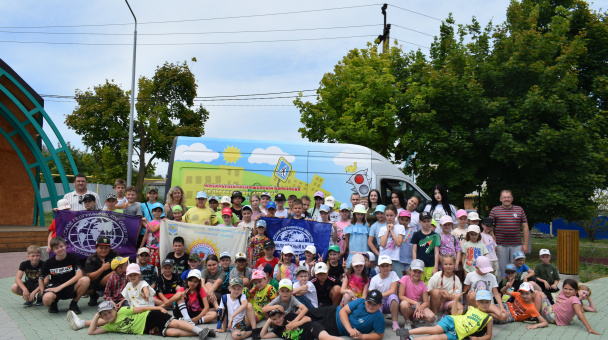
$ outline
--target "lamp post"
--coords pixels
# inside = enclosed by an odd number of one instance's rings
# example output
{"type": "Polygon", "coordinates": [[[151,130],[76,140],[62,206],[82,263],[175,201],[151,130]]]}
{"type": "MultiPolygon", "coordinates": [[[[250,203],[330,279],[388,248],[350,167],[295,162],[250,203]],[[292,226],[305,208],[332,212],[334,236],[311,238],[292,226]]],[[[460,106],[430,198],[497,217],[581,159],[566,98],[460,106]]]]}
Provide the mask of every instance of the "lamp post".
{"type": "Polygon", "coordinates": [[[133,52],[132,75],[131,98],[131,105],[129,123],[129,134],[127,174],[127,186],[132,186],[132,165],[133,143],[134,116],[135,108],[134,96],[135,92],[135,80],[136,58],[137,31],[137,21],[135,16],[127,0],[125,1],[131,12],[135,21],[134,37],[133,52]]]}

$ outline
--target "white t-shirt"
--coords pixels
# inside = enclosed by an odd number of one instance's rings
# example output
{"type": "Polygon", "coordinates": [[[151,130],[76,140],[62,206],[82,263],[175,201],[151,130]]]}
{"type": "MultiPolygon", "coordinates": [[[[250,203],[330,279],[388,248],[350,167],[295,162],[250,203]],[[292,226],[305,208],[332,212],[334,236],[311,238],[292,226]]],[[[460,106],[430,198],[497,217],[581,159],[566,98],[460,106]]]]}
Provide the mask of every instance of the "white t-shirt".
{"type": "MultiPolygon", "coordinates": [[[[310,281],[309,280],[306,284],[308,287],[308,292],[304,294],[310,301],[312,305],[316,308],[318,308],[318,299],[316,291],[314,284],[310,281]]],[[[300,283],[297,281],[293,283],[293,288],[295,289],[301,287],[300,283]]]]}
{"type": "MultiPolygon", "coordinates": [[[[445,215],[447,215],[443,207],[443,205],[439,204],[435,207],[434,211],[431,211],[431,204],[429,204],[425,207],[424,211],[430,212],[432,216],[432,217],[436,222],[438,227],[439,225],[440,219],[445,215]]],[[[456,208],[451,204],[450,203],[451,215],[452,219],[456,222],[456,208]]]]}
{"type": "Polygon", "coordinates": [[[455,294],[455,290],[460,290],[462,293],[462,284],[459,279],[456,275],[452,275],[450,278],[446,277],[442,277],[442,272],[440,271],[434,274],[429,280],[427,286],[429,291],[433,289],[443,289],[447,291],[451,295],[455,294]]]}
{"type": "MultiPolygon", "coordinates": [[[[234,313],[242,304],[247,302],[245,294],[241,294],[240,299],[240,304],[237,300],[233,300],[229,293],[227,295],[226,301],[228,306],[224,306],[223,299],[221,299],[219,308],[222,309],[227,310],[228,315],[228,319],[230,319],[234,313]]],[[[233,317],[233,324],[229,326],[231,328],[243,320],[245,315],[246,309],[245,309],[233,317]]]]}
{"type": "Polygon", "coordinates": [[[415,231],[418,231],[422,229],[422,227],[420,223],[419,222],[419,212],[415,211],[411,213],[411,220],[409,225],[410,227],[415,229],[415,231]]]}
{"type": "Polygon", "coordinates": [[[134,288],[132,282],[128,282],[124,289],[122,291],[122,296],[129,302],[130,306],[135,307],[139,307],[154,306],[154,299],[155,291],[146,281],[142,279],[134,288]],[[142,289],[148,286],[149,292],[148,300],[145,300],[142,295],[142,289]]]}
{"type": "Polygon", "coordinates": [[[382,279],[380,274],[378,274],[371,279],[369,286],[369,291],[376,289],[383,293],[387,291],[391,288],[391,283],[399,281],[399,278],[397,274],[393,271],[391,271],[386,279],[382,279]]]}
{"type": "MultiPolygon", "coordinates": [[[[340,220],[341,217],[339,213],[335,211],[333,211],[329,213],[329,219],[330,223],[336,222],[340,220]]],[[[315,218],[313,215],[313,219],[317,221],[318,222],[322,222],[322,218],[320,214],[315,218]]]]}
{"type": "Polygon", "coordinates": [[[487,290],[491,292],[493,288],[497,288],[498,284],[495,276],[491,272],[484,275],[478,275],[476,270],[467,274],[464,283],[466,285],[470,285],[470,289],[476,292],[479,290],[487,290]]]}
{"type": "MultiPolygon", "coordinates": [[[[380,256],[384,255],[388,255],[394,261],[399,261],[400,251],[400,246],[397,246],[393,238],[391,233],[388,233],[387,243],[385,248],[380,245],[379,254],[380,256]]],[[[393,228],[395,234],[405,236],[406,232],[404,226],[400,224],[395,224],[393,228]]],[[[381,239],[387,232],[387,225],[380,228],[378,234],[378,238],[381,239]]]]}
{"type": "Polygon", "coordinates": [[[288,211],[289,210],[285,209],[282,211],[276,210],[275,215],[275,217],[280,218],[280,217],[287,218],[288,216],[288,211]]]}

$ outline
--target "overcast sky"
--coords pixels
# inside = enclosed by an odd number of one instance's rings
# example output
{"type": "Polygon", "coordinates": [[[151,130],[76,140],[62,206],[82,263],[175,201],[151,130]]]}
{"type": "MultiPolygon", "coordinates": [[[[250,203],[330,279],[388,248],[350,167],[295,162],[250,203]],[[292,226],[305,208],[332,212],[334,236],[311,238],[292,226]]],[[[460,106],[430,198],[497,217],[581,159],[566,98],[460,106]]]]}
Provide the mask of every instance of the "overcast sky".
{"type": "MultiPolygon", "coordinates": [[[[138,19],[137,76],[152,76],[157,65],[169,62],[190,61],[193,56],[199,61],[191,66],[198,82],[198,96],[222,96],[316,89],[324,73],[330,72],[349,50],[363,47],[382,32],[381,4],[369,1],[231,1],[221,2],[132,0],[130,4],[138,19]],[[304,39],[351,37],[321,40],[304,39]],[[294,40],[298,41],[263,42],[262,41],[294,40]],[[242,31],[273,31],[269,32],[246,32],[242,31]]],[[[85,90],[110,79],[127,89],[131,87],[133,20],[125,1],[1,1],[2,25],[0,29],[0,57],[9,65],[40,95],[73,95],[76,89],[85,90]],[[74,43],[81,44],[43,44],[39,42],[74,43]],[[124,44],[119,46],[86,44],[124,44]],[[45,34],[41,32],[64,33],[71,34],[45,34]],[[47,26],[78,26],[74,27],[51,27],[47,26]],[[73,33],[93,33],[97,35],[73,33]]],[[[391,40],[398,39],[404,50],[415,50],[422,46],[429,47],[439,30],[440,20],[452,12],[457,23],[468,23],[474,15],[483,26],[491,20],[496,24],[504,21],[508,1],[453,0],[391,1],[388,8],[388,23],[392,23],[391,40]]],[[[205,136],[228,138],[294,140],[302,139],[297,131],[301,127],[299,111],[292,104],[293,98],[267,100],[202,102],[210,112],[210,118],[205,127],[205,136]]],[[[84,150],[80,137],[64,125],[65,116],[75,108],[75,101],[45,97],[45,108],[66,140],[84,150]]],[[[156,172],[165,176],[167,163],[160,163],[156,172]]],[[[428,48],[420,48],[427,55],[428,48]]]]}

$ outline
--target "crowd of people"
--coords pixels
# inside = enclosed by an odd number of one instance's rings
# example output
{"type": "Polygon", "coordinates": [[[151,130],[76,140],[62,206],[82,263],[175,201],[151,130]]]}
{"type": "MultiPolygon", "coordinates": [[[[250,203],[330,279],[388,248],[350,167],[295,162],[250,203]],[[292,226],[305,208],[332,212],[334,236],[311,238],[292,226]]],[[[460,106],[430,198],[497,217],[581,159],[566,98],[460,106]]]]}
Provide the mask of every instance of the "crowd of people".
{"type": "Polygon", "coordinates": [[[158,189],[147,187],[145,204],[137,202],[135,187],[126,187],[123,179],[115,180],[115,192],[107,195],[103,206],[97,194],[86,189],[86,176],[76,175],[75,189],[56,204],[59,210],[104,210],[142,217],[136,262],[111,249],[111,240],[102,234],[97,240],[95,251],[82,265],[76,255],[66,252],[66,241],[55,233],[54,220],[49,229],[48,251],[56,254],[47,261],[41,261],[41,247],[33,245],[28,248],[28,259],[21,264],[11,291],[23,297],[25,306],[45,305],[50,313],[58,313],[59,300],[70,300],[67,317],[72,329],[88,328],[89,335],[111,332],[173,336],[198,335],[200,339],[214,337],[217,332],[230,332],[234,340],[280,337],[287,339],[334,339],[346,335],[357,339],[380,340],[385,332],[385,316],[391,316],[393,329],[403,340],[417,333],[449,339],[461,339],[468,336],[490,340],[494,323],[528,322],[527,330],[552,324],[567,326],[576,314],[590,333],[598,334],[588,323],[583,312],[597,312],[589,288],[569,279],[558,288],[560,277],[547,248],[540,251],[541,262],[533,270],[525,264],[529,232],[524,209],[514,205],[512,192],[505,190],[500,195],[501,205],[493,208],[487,218],[451,206],[445,187],[436,186],[430,203],[422,209],[418,195],[406,199],[400,190],[394,190],[385,205],[379,190],[372,190],[366,198],[353,193],[349,201],[338,205],[335,198],[317,191],[312,198],[265,193],[251,196],[247,206],[242,192],[234,191],[231,197],[209,197],[203,191],[196,193],[196,206],[187,208],[183,190],[176,186],[169,190],[164,204],[158,202],[158,189]],[[251,233],[246,253],[231,254],[224,251],[201,258],[198,254],[188,254],[185,240],[178,235],[172,239],[173,251],[161,260],[158,249],[161,219],[204,225],[245,228],[251,233]],[[274,241],[268,237],[266,220],[259,217],[301,219],[326,223],[332,229],[327,253],[320,255],[314,245],[307,245],[302,262],[291,245],[284,246],[276,258],[274,241]],[[78,302],[85,295],[89,296],[88,306],[97,306],[98,311],[92,320],[81,320],[78,302]],[[256,325],[267,319],[261,329],[256,325]],[[400,315],[406,323],[399,323],[400,315]]]}

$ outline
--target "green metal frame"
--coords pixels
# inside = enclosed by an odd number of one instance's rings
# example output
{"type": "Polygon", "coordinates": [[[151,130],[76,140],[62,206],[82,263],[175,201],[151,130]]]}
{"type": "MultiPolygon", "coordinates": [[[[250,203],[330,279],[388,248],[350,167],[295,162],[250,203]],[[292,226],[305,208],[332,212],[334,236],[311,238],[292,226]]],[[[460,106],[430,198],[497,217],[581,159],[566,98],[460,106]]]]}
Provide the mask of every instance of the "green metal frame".
{"type": "Polygon", "coordinates": [[[41,225],[45,225],[44,216],[43,202],[50,201],[52,206],[56,208],[56,202],[64,196],[58,193],[48,164],[49,160],[54,162],[58,170],[64,193],[71,192],[65,170],[59,158],[59,153],[64,152],[66,155],[73,174],[78,174],[77,169],[69,149],[58,129],[44,109],[43,106],[27,88],[11,74],[10,70],[5,70],[0,66],[0,78],[5,77],[13,83],[36,107],[32,110],[27,110],[23,104],[5,87],[0,84],[0,89],[27,119],[21,122],[4,104],[0,103],[0,113],[11,125],[14,130],[8,132],[0,127],[0,133],[10,144],[20,159],[30,178],[35,194],[35,204],[33,220],[35,226],[38,218],[41,225]],[[27,130],[28,125],[31,125],[44,143],[50,153],[50,157],[44,157],[41,150],[40,141],[35,139],[27,130]],[[43,121],[52,131],[60,144],[56,149],[43,129],[43,121]],[[40,190],[38,171],[39,170],[44,179],[48,190],[48,196],[42,197],[40,190]],[[26,144],[28,150],[21,150],[12,139],[17,134],[26,144]],[[30,154],[34,156],[35,162],[29,163],[24,154],[30,154]],[[36,120],[35,114],[40,114],[40,121],[36,120]],[[38,169],[33,173],[30,169],[38,169]]]}

